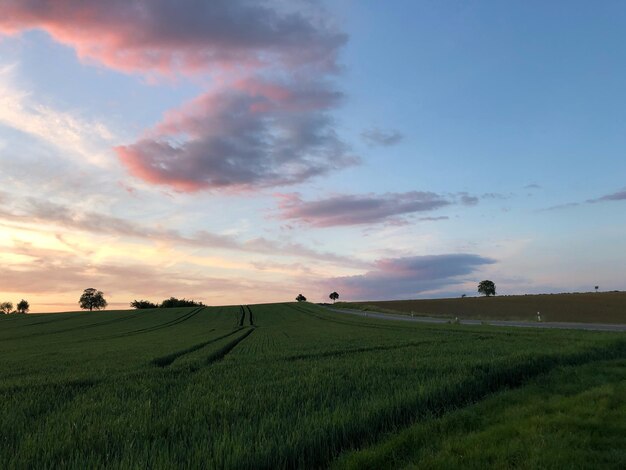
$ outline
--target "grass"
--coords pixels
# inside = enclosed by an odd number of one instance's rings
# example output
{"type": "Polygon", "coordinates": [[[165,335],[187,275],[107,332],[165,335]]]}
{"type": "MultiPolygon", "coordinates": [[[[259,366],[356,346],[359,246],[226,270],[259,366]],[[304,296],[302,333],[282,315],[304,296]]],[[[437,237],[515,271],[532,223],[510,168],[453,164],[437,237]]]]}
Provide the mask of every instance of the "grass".
{"type": "Polygon", "coordinates": [[[444,467],[448,463],[478,467],[486,462],[511,463],[513,456],[534,451],[533,458],[551,458],[554,448],[569,446],[572,432],[558,432],[558,426],[545,425],[543,436],[553,445],[535,448],[532,440],[522,440],[516,451],[507,439],[499,439],[498,424],[509,417],[525,430],[527,421],[551,416],[540,406],[546,393],[553,389],[552,408],[581,421],[576,439],[594,443],[569,454],[563,452],[558,463],[577,465],[581,454],[611,466],[623,463],[624,453],[616,438],[625,407],[623,390],[626,340],[622,334],[569,331],[519,330],[480,326],[406,324],[373,319],[339,317],[312,304],[278,304],[241,307],[191,308],[25,316],[0,319],[0,468],[161,468],[184,467],[221,468],[313,468],[337,465],[357,468],[371,462],[385,466],[409,465],[444,467]],[[558,391],[558,386],[569,387],[573,382],[568,373],[580,378],[582,388],[567,395],[558,391]],[[596,415],[607,425],[603,433],[584,420],[596,415]],[[467,456],[455,462],[457,440],[467,456]],[[406,452],[417,443],[424,453],[406,452]],[[431,434],[430,448],[422,443],[431,434]]]}
{"type": "Polygon", "coordinates": [[[417,423],[369,448],[345,454],[333,464],[335,469],[434,468],[612,468],[619,469],[626,468],[626,449],[623,444],[626,433],[626,381],[624,375],[626,360],[618,359],[577,366],[561,367],[539,378],[532,379],[524,388],[503,391],[474,405],[417,423]]]}
{"type": "Polygon", "coordinates": [[[368,311],[379,311],[383,313],[410,314],[464,319],[537,321],[536,312],[541,312],[542,321],[622,324],[626,324],[626,292],[607,292],[605,293],[585,293],[528,295],[436,299],[385,301],[349,302],[336,302],[335,307],[356,309],[368,311]]]}

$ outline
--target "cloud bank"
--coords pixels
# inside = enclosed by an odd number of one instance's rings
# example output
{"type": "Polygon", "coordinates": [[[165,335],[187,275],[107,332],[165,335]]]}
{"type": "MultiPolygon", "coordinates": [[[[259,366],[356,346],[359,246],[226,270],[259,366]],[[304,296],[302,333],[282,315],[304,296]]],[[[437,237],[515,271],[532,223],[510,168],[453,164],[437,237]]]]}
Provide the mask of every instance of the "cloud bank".
{"type": "Polygon", "coordinates": [[[419,256],[383,259],[376,261],[374,269],[362,275],[339,277],[329,280],[326,285],[327,289],[333,289],[341,293],[342,297],[353,300],[396,299],[403,299],[410,298],[423,292],[444,288],[459,283],[461,277],[471,274],[476,271],[482,266],[493,264],[495,260],[473,254],[445,254],[443,255],[419,256]]]}

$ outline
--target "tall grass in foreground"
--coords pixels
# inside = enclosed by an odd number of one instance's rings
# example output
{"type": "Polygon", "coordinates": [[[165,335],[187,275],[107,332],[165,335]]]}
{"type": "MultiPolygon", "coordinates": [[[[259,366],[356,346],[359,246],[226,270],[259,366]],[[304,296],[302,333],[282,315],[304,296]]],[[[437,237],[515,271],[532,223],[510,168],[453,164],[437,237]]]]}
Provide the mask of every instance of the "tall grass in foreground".
{"type": "Polygon", "coordinates": [[[460,468],[585,468],[626,469],[626,381],[624,375],[626,359],[614,359],[576,366],[564,366],[531,380],[522,388],[502,391],[478,403],[441,416],[423,420],[367,448],[345,454],[332,466],[337,469],[460,468]]]}
{"type": "Polygon", "coordinates": [[[325,466],[348,451],[374,445],[399,430],[445,416],[496,393],[521,387],[538,377],[562,367],[583,367],[598,361],[626,358],[626,341],[618,334],[558,331],[514,330],[480,327],[409,325],[370,319],[338,317],[312,305],[275,304],[251,307],[251,311],[235,307],[114,312],[37,317],[0,324],[0,372],[3,378],[0,388],[0,468],[21,468],[56,466],[79,468],[170,468],[180,466],[215,468],[308,468],[325,466]]]}

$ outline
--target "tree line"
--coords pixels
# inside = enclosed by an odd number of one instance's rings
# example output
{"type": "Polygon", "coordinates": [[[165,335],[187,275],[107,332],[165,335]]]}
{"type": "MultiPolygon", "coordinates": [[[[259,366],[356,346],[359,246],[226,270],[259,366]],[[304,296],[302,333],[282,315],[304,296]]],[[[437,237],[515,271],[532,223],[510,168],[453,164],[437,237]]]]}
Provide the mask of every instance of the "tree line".
{"type": "MultiPolygon", "coordinates": [[[[146,300],[133,300],[130,304],[131,308],[140,309],[169,308],[190,307],[200,307],[205,305],[203,303],[190,299],[179,299],[173,296],[164,300],[160,303],[156,303],[146,300]]],[[[104,297],[103,292],[93,288],[88,288],[83,291],[78,303],[81,309],[92,311],[106,308],[108,304],[104,297]]],[[[15,310],[12,302],[4,302],[0,303],[0,312],[5,314],[16,313],[27,313],[30,307],[28,301],[23,299],[16,305],[15,310]]],[[[484,280],[479,283],[478,288],[479,293],[487,296],[496,295],[496,284],[489,280],[484,280]]],[[[294,299],[299,302],[307,302],[306,297],[301,293],[294,299]]],[[[335,291],[328,296],[334,302],[339,298],[339,294],[335,291]]]]}
{"type": "MultiPolygon", "coordinates": [[[[189,307],[193,307],[204,306],[204,303],[189,299],[179,299],[173,296],[168,299],[163,300],[160,304],[145,300],[133,300],[130,304],[131,308],[140,309],[166,308],[189,307]]],[[[91,311],[104,309],[108,304],[104,297],[103,292],[93,288],[85,289],[79,300],[80,308],[91,311]]]]}
{"type": "Polygon", "coordinates": [[[204,306],[204,303],[189,299],[179,299],[175,297],[171,297],[168,299],[164,299],[160,304],[151,302],[146,300],[135,300],[130,303],[130,306],[136,309],[168,308],[204,306]]]}
{"type": "MultiPolygon", "coordinates": [[[[204,306],[203,302],[197,302],[193,300],[184,299],[178,299],[174,297],[170,297],[159,304],[146,300],[133,300],[130,304],[131,308],[140,309],[167,308],[204,306]]],[[[85,290],[80,301],[81,308],[91,310],[94,308],[98,309],[106,307],[106,300],[104,300],[102,292],[91,288],[85,290]]],[[[492,295],[496,295],[496,284],[489,280],[482,280],[478,286],[478,292],[488,297],[492,295]]],[[[329,294],[329,298],[334,302],[339,299],[339,295],[335,290],[329,294]]],[[[306,302],[307,298],[301,293],[294,299],[298,302],[306,302]]]]}
{"type": "Polygon", "coordinates": [[[29,302],[23,299],[17,303],[14,310],[14,306],[12,302],[4,302],[0,303],[0,311],[4,314],[10,314],[15,313],[20,314],[24,314],[28,312],[30,308],[29,302]]]}

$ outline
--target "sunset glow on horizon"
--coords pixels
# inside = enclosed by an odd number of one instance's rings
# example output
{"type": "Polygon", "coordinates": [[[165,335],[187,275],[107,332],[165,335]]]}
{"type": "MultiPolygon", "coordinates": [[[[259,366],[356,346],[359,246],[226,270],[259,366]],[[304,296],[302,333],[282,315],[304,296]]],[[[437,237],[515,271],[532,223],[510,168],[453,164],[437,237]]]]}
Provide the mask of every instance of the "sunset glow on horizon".
{"type": "Polygon", "coordinates": [[[329,292],[338,291],[341,301],[475,295],[479,280],[493,279],[499,295],[625,289],[626,241],[626,104],[625,3],[572,2],[568,9],[543,2],[360,2],[219,0],[208,2],[128,1],[0,0],[0,302],[28,299],[32,313],[78,310],[78,297],[88,286],[103,291],[111,309],[127,308],[134,298],[158,302],[175,295],[216,305],[293,301],[300,292],[313,302],[328,301],[329,292]]]}

